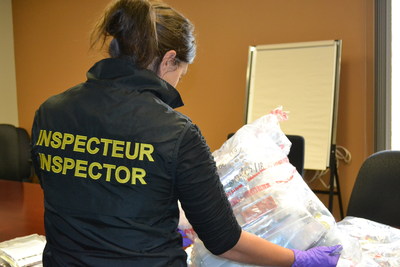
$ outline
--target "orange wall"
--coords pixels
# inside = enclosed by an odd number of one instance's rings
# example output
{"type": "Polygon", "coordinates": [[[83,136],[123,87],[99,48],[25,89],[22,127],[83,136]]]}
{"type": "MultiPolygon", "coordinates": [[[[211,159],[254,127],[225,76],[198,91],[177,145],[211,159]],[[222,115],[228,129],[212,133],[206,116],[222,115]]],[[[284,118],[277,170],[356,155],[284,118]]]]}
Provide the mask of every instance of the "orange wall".
{"type": "MultiPolygon", "coordinates": [[[[204,0],[165,0],[183,13],[195,23],[198,40],[198,56],[178,87],[182,94],[186,105],[179,110],[190,116],[200,127],[213,151],[223,143],[228,133],[236,131],[243,124],[248,46],[253,45],[338,39],[343,40],[343,47],[338,122],[337,144],[348,149],[353,156],[350,164],[340,164],[339,170],[343,199],[346,207],[357,172],[364,159],[373,152],[373,26],[373,0],[367,0],[301,0],[272,1],[268,0],[236,0],[226,1],[204,0]]],[[[30,130],[34,112],[43,101],[51,95],[58,93],[75,84],[85,80],[85,71],[101,56],[88,50],[88,37],[92,24],[109,0],[13,0],[13,11],[19,117],[20,125],[30,130]]]]}

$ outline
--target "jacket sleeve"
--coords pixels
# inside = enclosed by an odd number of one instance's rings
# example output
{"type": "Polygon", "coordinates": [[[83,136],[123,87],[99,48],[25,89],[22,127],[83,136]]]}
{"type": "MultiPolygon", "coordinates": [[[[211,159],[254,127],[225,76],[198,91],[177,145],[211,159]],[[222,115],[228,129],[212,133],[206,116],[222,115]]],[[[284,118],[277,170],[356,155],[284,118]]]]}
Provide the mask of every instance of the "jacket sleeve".
{"type": "Polygon", "coordinates": [[[176,178],[176,184],[178,193],[178,197],[189,221],[199,237],[210,252],[217,255],[221,254],[229,250],[238,242],[241,233],[241,229],[235,218],[230,204],[226,196],[218,175],[215,162],[211,154],[210,150],[198,128],[194,125],[190,124],[182,139],[178,155],[176,178]]]}

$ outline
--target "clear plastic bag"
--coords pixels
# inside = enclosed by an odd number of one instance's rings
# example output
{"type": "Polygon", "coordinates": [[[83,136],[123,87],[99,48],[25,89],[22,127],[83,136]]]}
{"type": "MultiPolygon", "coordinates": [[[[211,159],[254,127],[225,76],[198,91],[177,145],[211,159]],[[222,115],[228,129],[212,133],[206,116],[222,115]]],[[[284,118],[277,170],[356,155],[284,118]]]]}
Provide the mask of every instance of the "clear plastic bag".
{"type": "MultiPolygon", "coordinates": [[[[381,234],[375,243],[365,242],[359,236],[372,236],[368,233],[377,229],[365,224],[357,232],[349,228],[357,226],[346,221],[341,222],[339,227],[332,215],[304,181],[294,166],[290,165],[287,155],[290,149],[290,142],[280,128],[280,121],[285,120],[287,117],[280,107],[269,114],[264,116],[250,124],[243,126],[213,154],[217,164],[218,172],[226,194],[239,224],[244,229],[276,244],[289,248],[303,250],[316,246],[328,246],[340,244],[344,247],[337,267],[351,267],[400,266],[399,257],[399,251],[400,245],[397,239],[389,244],[385,243],[388,237],[383,233],[389,229],[380,229],[381,234]],[[373,253],[379,253],[380,258],[373,253]],[[358,236],[354,235],[359,232],[358,236]]],[[[188,265],[192,267],[212,266],[231,267],[248,266],[223,259],[213,255],[208,251],[194,233],[192,237],[194,241],[189,257],[188,265]]],[[[189,233],[193,232],[183,213],[180,225],[189,233]]]]}
{"type": "Polygon", "coordinates": [[[347,257],[342,257],[338,265],[341,267],[349,266],[372,267],[389,267],[400,266],[400,229],[395,228],[366,219],[348,216],[341,221],[337,223],[338,230],[344,235],[357,241],[358,247],[349,248],[346,252],[348,253],[347,257]]]}
{"type": "MultiPolygon", "coordinates": [[[[250,124],[245,125],[240,129],[216,151],[212,154],[217,164],[218,172],[226,194],[236,217],[243,229],[282,246],[304,250],[314,246],[321,241],[329,242],[324,238],[329,230],[335,226],[335,220],[323,204],[308,187],[302,178],[297,172],[295,167],[291,165],[287,157],[291,144],[285,134],[281,131],[279,122],[287,118],[286,113],[280,107],[269,114],[262,117],[250,124]]],[[[192,266],[238,266],[245,266],[224,260],[210,254],[195,236],[195,240],[191,255],[192,266]]],[[[189,229],[186,221],[182,227],[189,229]]]]}
{"type": "Polygon", "coordinates": [[[44,236],[36,234],[32,234],[24,237],[19,237],[6,241],[0,243],[0,258],[6,266],[16,267],[31,266],[42,266],[42,253],[46,243],[46,240],[44,236]]]}

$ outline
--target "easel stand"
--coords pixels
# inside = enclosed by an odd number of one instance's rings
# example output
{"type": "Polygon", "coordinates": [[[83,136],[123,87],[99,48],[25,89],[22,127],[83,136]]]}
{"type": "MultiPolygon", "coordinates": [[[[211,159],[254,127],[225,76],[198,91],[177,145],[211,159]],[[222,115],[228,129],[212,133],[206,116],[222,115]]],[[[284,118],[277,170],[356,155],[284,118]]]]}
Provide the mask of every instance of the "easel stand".
{"type": "Polygon", "coordinates": [[[337,195],[338,197],[339,206],[341,219],[344,219],[343,206],[341,195],[339,180],[337,169],[336,152],[336,145],[332,144],[331,146],[330,157],[329,167],[330,171],[329,190],[314,190],[315,193],[324,194],[329,194],[329,203],[328,208],[331,213],[333,210],[333,201],[334,195],[337,195]],[[336,192],[335,189],[335,184],[336,186],[336,192]]]}

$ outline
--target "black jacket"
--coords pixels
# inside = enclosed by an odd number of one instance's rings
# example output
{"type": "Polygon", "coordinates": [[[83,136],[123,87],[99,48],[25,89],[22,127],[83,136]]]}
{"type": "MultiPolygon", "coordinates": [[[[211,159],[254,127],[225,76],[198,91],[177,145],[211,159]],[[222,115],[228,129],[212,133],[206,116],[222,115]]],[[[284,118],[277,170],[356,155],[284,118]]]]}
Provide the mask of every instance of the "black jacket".
{"type": "Polygon", "coordinates": [[[138,70],[130,61],[123,59],[105,59],[92,66],[87,75],[87,81],[47,100],[37,111],[32,131],[33,145],[32,153],[34,164],[42,185],[45,197],[45,224],[47,243],[43,258],[44,265],[53,266],[186,266],[186,255],[182,248],[182,238],[176,230],[179,216],[176,200],[180,200],[188,218],[208,249],[215,254],[220,254],[234,246],[239,238],[241,230],[234,217],[219,180],[213,158],[198,128],[185,116],[173,109],[183,104],[178,91],[149,70],[138,70]]]}

